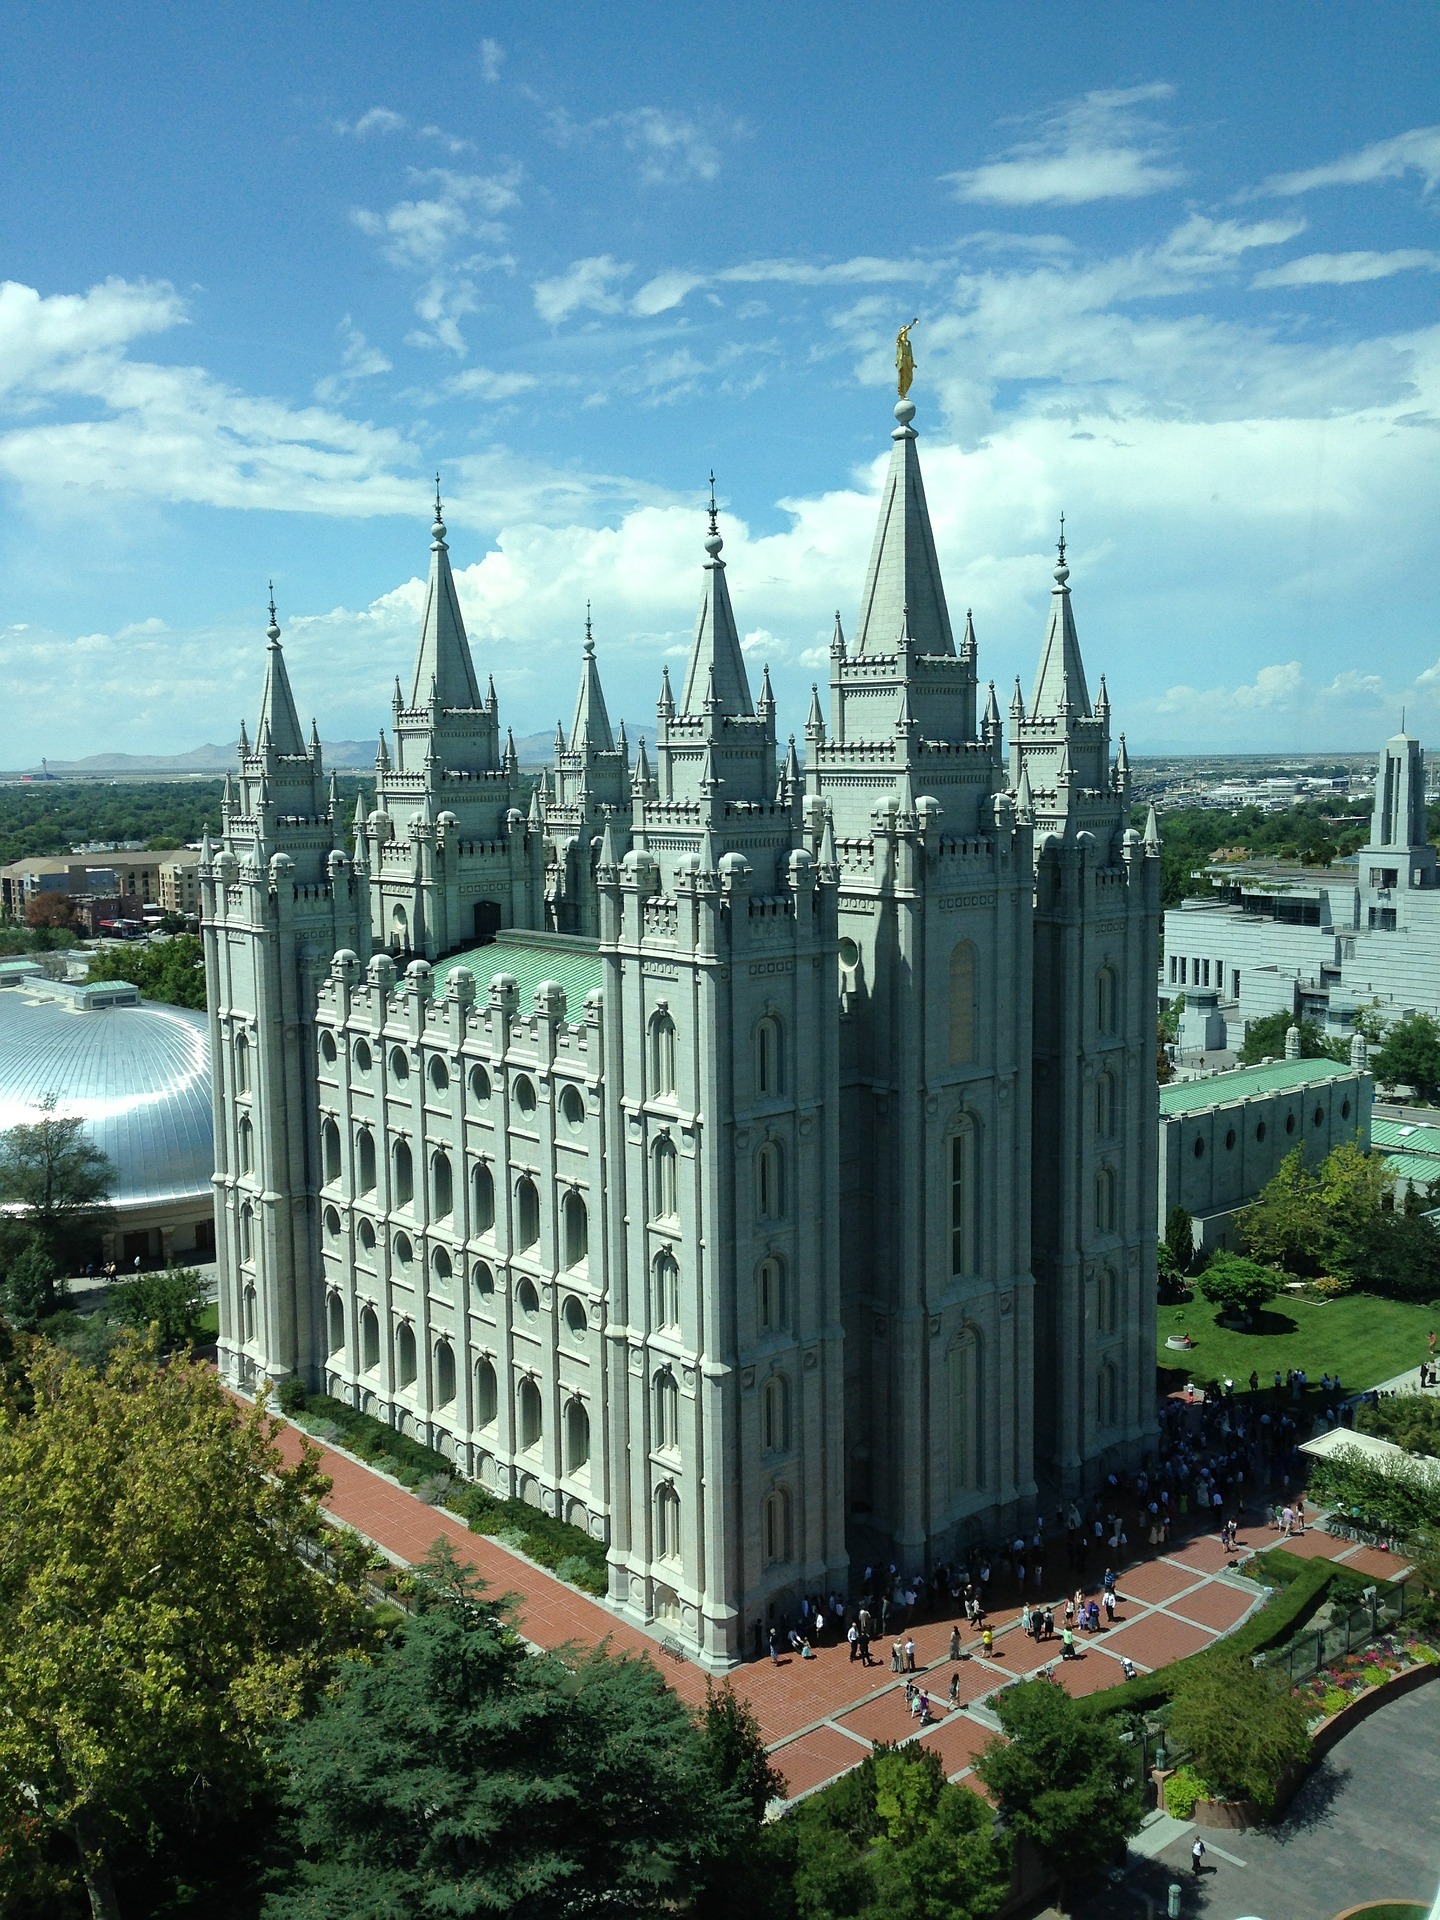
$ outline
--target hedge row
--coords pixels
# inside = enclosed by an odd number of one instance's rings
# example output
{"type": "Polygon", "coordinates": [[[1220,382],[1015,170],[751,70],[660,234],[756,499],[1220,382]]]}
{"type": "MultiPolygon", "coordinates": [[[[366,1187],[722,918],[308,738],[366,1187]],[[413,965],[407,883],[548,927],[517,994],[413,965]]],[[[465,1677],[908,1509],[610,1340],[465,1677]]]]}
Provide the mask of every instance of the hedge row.
{"type": "Polygon", "coordinates": [[[299,1401],[292,1391],[287,1411],[305,1427],[320,1427],[325,1438],[332,1429],[342,1445],[362,1459],[387,1471],[412,1490],[430,1480],[443,1479],[451,1483],[442,1496],[445,1506],[466,1521],[472,1531],[489,1536],[500,1536],[531,1559],[590,1594],[605,1595],[608,1585],[606,1547],[579,1528],[561,1521],[520,1500],[501,1498],[480,1486],[456,1477],[455,1465],[434,1450],[330,1396],[316,1393],[299,1401]]]}
{"type": "Polygon", "coordinates": [[[1117,1711],[1140,1713],[1156,1709],[1170,1700],[1179,1675],[1212,1658],[1237,1653],[1252,1655],[1281,1644],[1306,1624],[1334,1590],[1370,1584],[1353,1572],[1324,1559],[1306,1561],[1277,1549],[1259,1557],[1270,1577],[1280,1583],[1280,1591],[1239,1628],[1207,1648],[1150,1673],[1091,1694],[1077,1703],[1085,1716],[1098,1717],[1117,1711]]]}

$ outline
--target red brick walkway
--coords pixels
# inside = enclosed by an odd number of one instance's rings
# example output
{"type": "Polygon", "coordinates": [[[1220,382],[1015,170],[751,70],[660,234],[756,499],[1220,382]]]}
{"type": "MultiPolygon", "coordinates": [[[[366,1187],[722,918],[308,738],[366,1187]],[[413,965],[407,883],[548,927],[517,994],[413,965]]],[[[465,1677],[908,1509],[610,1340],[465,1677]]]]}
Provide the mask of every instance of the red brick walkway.
{"type": "MultiPolygon", "coordinates": [[[[1040,1645],[1018,1632],[1018,1605],[1000,1606],[988,1617],[995,1636],[991,1655],[981,1655],[979,1637],[961,1623],[966,1658],[954,1667],[947,1657],[952,1620],[928,1621],[914,1627],[919,1685],[929,1686],[936,1725],[921,1737],[939,1752],[949,1774],[979,1788],[970,1770],[992,1729],[971,1710],[1008,1684],[1054,1661],[1055,1678],[1077,1697],[1120,1682],[1122,1654],[1146,1671],[1207,1646],[1240,1623],[1260,1596],[1239,1565],[1250,1552],[1277,1543],[1273,1531],[1260,1525],[1242,1535],[1238,1558],[1228,1558],[1214,1537],[1204,1536],[1118,1570],[1120,1601],[1115,1626],[1092,1637],[1077,1634],[1079,1659],[1061,1662],[1059,1639],[1040,1645]],[[946,1705],[952,1673],[960,1675],[959,1704],[953,1712],[946,1705]]],[[[538,1646],[609,1644],[615,1652],[659,1654],[656,1641],[583,1594],[339,1451],[311,1439],[333,1484],[325,1504],[341,1521],[407,1563],[420,1562],[438,1537],[446,1537],[496,1592],[514,1595],[521,1629],[538,1646]]],[[[820,1786],[858,1763],[876,1740],[906,1740],[920,1730],[905,1706],[903,1684],[888,1669],[888,1646],[876,1641],[876,1664],[867,1671],[850,1660],[846,1644],[821,1647],[813,1660],[758,1661],[738,1668],[729,1676],[738,1693],[749,1701],[792,1797],[820,1786]]],[[[1301,1556],[1327,1556],[1372,1577],[1393,1577],[1402,1569],[1387,1555],[1313,1530],[1283,1543],[1301,1556]]],[[[666,1679],[687,1702],[703,1701],[707,1677],[692,1661],[659,1659],[666,1679]]],[[[295,1461],[308,1437],[287,1424],[278,1439],[285,1458],[295,1461]]]]}

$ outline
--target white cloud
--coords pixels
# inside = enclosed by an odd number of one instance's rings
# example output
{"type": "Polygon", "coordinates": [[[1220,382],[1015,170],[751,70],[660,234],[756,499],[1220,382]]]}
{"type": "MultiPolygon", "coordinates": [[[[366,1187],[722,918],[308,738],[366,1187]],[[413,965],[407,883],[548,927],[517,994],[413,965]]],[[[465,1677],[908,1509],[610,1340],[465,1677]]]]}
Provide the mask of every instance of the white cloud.
{"type": "Polygon", "coordinates": [[[1440,182],[1440,125],[1413,129],[1388,139],[1369,144],[1358,151],[1317,167],[1272,175],[1257,191],[1279,195],[1295,195],[1335,185],[1371,184],[1399,178],[1412,171],[1421,174],[1427,194],[1440,182]]]}
{"type": "Polygon", "coordinates": [[[677,307],[695,290],[729,284],[815,287],[904,283],[930,286],[955,270],[954,258],[922,258],[894,259],[877,256],[858,256],[848,260],[830,263],[795,259],[763,259],[705,273],[680,268],[663,270],[642,286],[629,303],[629,311],[641,317],[650,317],[677,307]]]}
{"type": "Polygon", "coordinates": [[[415,311],[424,326],[407,337],[407,343],[424,347],[439,346],[461,356],[467,349],[459,322],[479,306],[474,277],[481,272],[511,269],[514,260],[505,250],[509,228],[498,217],[519,205],[520,169],[512,167],[494,174],[460,173],[447,168],[410,169],[410,178],[430,192],[397,202],[382,213],[359,207],[350,214],[354,225],[380,242],[381,257],[399,270],[425,274],[415,299],[415,311]]]}
{"type": "Polygon", "coordinates": [[[476,152],[476,143],[468,138],[454,135],[437,125],[423,125],[418,131],[418,137],[442,145],[453,157],[476,152]]]}
{"type": "Polygon", "coordinates": [[[562,274],[535,282],[533,288],[535,308],[540,318],[552,325],[557,325],[577,311],[586,310],[606,313],[619,311],[624,304],[614,288],[634,272],[633,265],[617,262],[609,253],[576,261],[562,274]]]}
{"type": "Polygon", "coordinates": [[[342,340],[341,370],[318,380],[314,388],[316,399],[328,404],[346,398],[361,381],[379,376],[392,370],[392,363],[379,349],[372,347],[347,314],[341,322],[338,331],[342,340]]]}
{"type": "Polygon", "coordinates": [[[503,402],[535,388],[539,383],[535,375],[518,371],[496,372],[484,367],[474,367],[452,377],[445,382],[445,391],[452,396],[472,398],[491,403],[503,402]]]}
{"type": "Polygon", "coordinates": [[[1258,273],[1251,282],[1254,288],[1357,284],[1387,278],[1398,273],[1415,270],[1440,271],[1440,253],[1423,249],[1398,249],[1389,252],[1361,251],[1311,254],[1258,273]]]}
{"type": "Polygon", "coordinates": [[[710,181],[717,177],[721,166],[720,141],[741,136],[744,125],[712,115],[703,118],[654,106],[643,106],[578,123],[562,109],[550,113],[548,126],[551,137],[562,146],[577,145],[605,135],[617,135],[626,151],[638,158],[640,179],[650,185],[678,184],[690,180],[710,181]]]}
{"type": "Polygon", "coordinates": [[[1186,177],[1184,170],[1169,163],[1163,129],[1135,109],[1172,96],[1169,84],[1154,83],[1123,90],[1097,90],[1047,116],[1037,137],[1021,142],[979,167],[942,176],[961,200],[1004,206],[1077,205],[1101,199],[1142,197],[1178,186],[1186,177]]]}
{"type": "Polygon", "coordinates": [[[486,37],[480,41],[480,55],[482,76],[488,85],[498,83],[506,56],[503,46],[495,39],[486,37]]]}
{"type": "Polygon", "coordinates": [[[386,135],[404,130],[408,123],[404,116],[386,107],[378,106],[369,110],[353,123],[337,122],[337,130],[362,139],[372,135],[386,135]]]}

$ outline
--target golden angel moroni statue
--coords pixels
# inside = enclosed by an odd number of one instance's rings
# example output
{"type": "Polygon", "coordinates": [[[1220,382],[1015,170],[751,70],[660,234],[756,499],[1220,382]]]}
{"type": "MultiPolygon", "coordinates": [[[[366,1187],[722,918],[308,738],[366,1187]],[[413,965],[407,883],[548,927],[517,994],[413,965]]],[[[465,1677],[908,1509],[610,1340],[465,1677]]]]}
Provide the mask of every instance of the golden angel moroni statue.
{"type": "Polygon", "coordinates": [[[897,336],[895,361],[899,396],[903,399],[907,396],[914,377],[915,363],[909,337],[911,329],[918,321],[918,316],[900,329],[897,336]]]}

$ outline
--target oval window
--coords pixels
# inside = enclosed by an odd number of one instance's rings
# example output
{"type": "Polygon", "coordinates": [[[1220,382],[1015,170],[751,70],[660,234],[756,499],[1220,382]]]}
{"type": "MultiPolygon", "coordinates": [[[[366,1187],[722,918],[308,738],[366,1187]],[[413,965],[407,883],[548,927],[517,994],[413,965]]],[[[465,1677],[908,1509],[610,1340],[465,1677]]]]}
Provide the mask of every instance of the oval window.
{"type": "Polygon", "coordinates": [[[851,937],[843,936],[839,942],[838,953],[840,965],[847,970],[852,970],[857,966],[860,955],[857,943],[851,937]]]}
{"type": "Polygon", "coordinates": [[[1256,1127],[1255,1136],[1257,1142],[1263,1142],[1267,1135],[1267,1129],[1266,1124],[1263,1120],[1258,1122],[1256,1127]]]}
{"type": "Polygon", "coordinates": [[[1313,1114],[1313,1124],[1317,1127],[1322,1125],[1325,1117],[1323,1107],[1317,1105],[1313,1114]]]}
{"type": "Polygon", "coordinates": [[[572,1084],[565,1087],[561,1094],[559,1103],[561,1116],[568,1129],[574,1134],[583,1131],[586,1117],[584,1099],[579,1089],[572,1084]]]}
{"type": "Polygon", "coordinates": [[[1236,1131],[1232,1128],[1227,1131],[1225,1138],[1225,1146],[1227,1151],[1232,1151],[1236,1144],[1236,1131]]]}
{"type": "Polygon", "coordinates": [[[539,1305],[536,1289],[530,1280],[524,1278],[519,1285],[516,1295],[517,1305],[524,1316],[528,1319],[533,1318],[538,1313],[539,1305]]]}
{"type": "Polygon", "coordinates": [[[478,1294],[486,1300],[493,1298],[495,1290],[494,1276],[490,1267],[484,1262],[476,1262],[472,1270],[472,1282],[478,1294]]]}
{"type": "Polygon", "coordinates": [[[1204,1157],[1205,1145],[1203,1138],[1197,1137],[1193,1145],[1193,1152],[1194,1156],[1197,1160],[1204,1157]]]}
{"type": "Polygon", "coordinates": [[[521,1113],[528,1116],[535,1114],[537,1103],[536,1091],[532,1081],[526,1075],[519,1075],[513,1084],[513,1093],[515,1104],[521,1113]]]}
{"type": "Polygon", "coordinates": [[[1342,1119],[1349,1119],[1351,1111],[1351,1104],[1348,1097],[1342,1101],[1341,1111],[1342,1119]]]}
{"type": "Polygon", "coordinates": [[[362,1219],[359,1225],[358,1234],[362,1248],[367,1252],[373,1252],[376,1244],[376,1238],[373,1224],[367,1219],[362,1219]]]}
{"type": "Polygon", "coordinates": [[[471,1095],[478,1102],[487,1102],[491,1095],[491,1083],[489,1074],[483,1065],[476,1064],[470,1070],[469,1081],[471,1095]]]}
{"type": "Polygon", "coordinates": [[[364,1039],[360,1039],[355,1044],[353,1051],[353,1060],[356,1070],[363,1074],[369,1074],[372,1064],[372,1058],[370,1046],[364,1039]]]}
{"type": "Polygon", "coordinates": [[[587,1330],[588,1321],[584,1304],[578,1296],[571,1295],[566,1298],[563,1312],[566,1328],[571,1337],[577,1340],[583,1339],[587,1330]]]}
{"type": "Polygon", "coordinates": [[[333,1065],[337,1057],[337,1050],[334,1035],[327,1030],[322,1032],[320,1039],[320,1051],[323,1061],[328,1065],[333,1065]]]}
{"type": "Polygon", "coordinates": [[[402,1232],[396,1234],[393,1243],[393,1251],[395,1259],[399,1264],[407,1266],[412,1262],[413,1252],[412,1244],[407,1235],[402,1232]]]}
{"type": "Polygon", "coordinates": [[[328,1206],[324,1209],[323,1222],[326,1238],[332,1240],[338,1240],[341,1228],[341,1223],[338,1211],[332,1206],[328,1206]]]}
{"type": "Polygon", "coordinates": [[[448,1090],[450,1082],[450,1075],[445,1062],[437,1056],[431,1059],[429,1070],[429,1077],[432,1089],[438,1093],[442,1093],[448,1090]]]}
{"type": "Polygon", "coordinates": [[[394,1047],[390,1055],[390,1068],[393,1078],[398,1082],[408,1081],[409,1063],[404,1048],[394,1047]]]}
{"type": "Polygon", "coordinates": [[[1295,1115],[1292,1113],[1286,1116],[1285,1127],[1286,1134],[1294,1134],[1296,1123],[1295,1115]]]}

